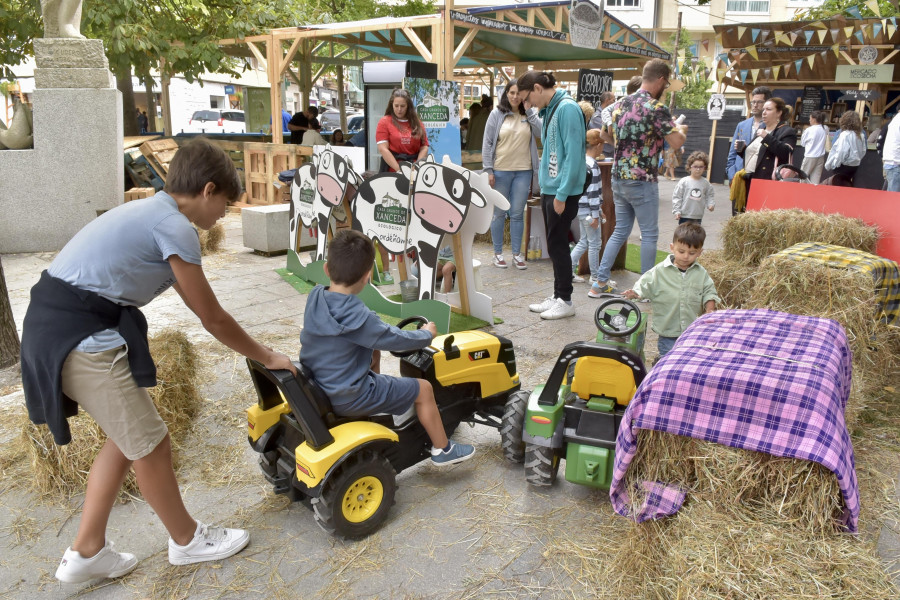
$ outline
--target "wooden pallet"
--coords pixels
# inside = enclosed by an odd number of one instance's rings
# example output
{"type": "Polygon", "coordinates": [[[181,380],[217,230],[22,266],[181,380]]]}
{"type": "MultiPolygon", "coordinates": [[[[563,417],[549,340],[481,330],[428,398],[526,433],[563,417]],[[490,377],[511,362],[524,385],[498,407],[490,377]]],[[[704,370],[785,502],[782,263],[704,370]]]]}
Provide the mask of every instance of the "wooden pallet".
{"type": "Polygon", "coordinates": [[[162,139],[144,142],[140,147],[141,152],[162,180],[166,180],[169,165],[171,161],[178,149],[178,145],[173,138],[162,139]]]}
{"type": "Polygon", "coordinates": [[[153,187],[136,187],[125,191],[124,198],[124,202],[151,197],[155,195],[156,191],[153,187]]]}
{"type": "Polygon", "coordinates": [[[247,195],[247,203],[256,205],[265,204],[270,205],[284,201],[283,191],[284,185],[278,181],[278,174],[282,171],[296,168],[309,160],[312,154],[312,147],[287,144],[257,143],[246,142],[244,148],[245,188],[247,195]]]}

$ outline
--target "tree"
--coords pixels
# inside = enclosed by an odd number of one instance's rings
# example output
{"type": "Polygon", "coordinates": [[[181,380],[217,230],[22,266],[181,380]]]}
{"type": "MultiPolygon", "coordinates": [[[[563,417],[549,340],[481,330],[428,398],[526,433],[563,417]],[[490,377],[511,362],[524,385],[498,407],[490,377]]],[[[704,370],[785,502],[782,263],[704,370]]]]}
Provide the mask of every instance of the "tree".
{"type": "MultiPolygon", "coordinates": [[[[847,16],[846,10],[854,6],[859,10],[861,17],[876,17],[875,13],[867,6],[864,0],[824,0],[820,5],[812,7],[804,11],[799,12],[794,20],[817,20],[840,15],[847,16]]],[[[878,0],[878,5],[882,17],[894,16],[900,14],[900,8],[898,8],[898,0],[878,0]]]]}
{"type": "MultiPolygon", "coordinates": [[[[695,58],[690,48],[693,44],[689,31],[683,27],[679,36],[678,51],[678,77],[686,86],[675,94],[675,102],[677,107],[685,109],[692,109],[705,108],[712,94],[710,87],[712,83],[708,76],[708,72],[705,62],[701,59],[691,60],[695,58]]],[[[675,34],[672,34],[668,41],[663,43],[662,47],[669,53],[674,53],[675,34]]]]}
{"type": "Polygon", "coordinates": [[[2,265],[2,260],[0,260],[0,368],[5,368],[17,362],[19,358],[19,352],[20,346],[16,328],[11,308],[2,265]]]}

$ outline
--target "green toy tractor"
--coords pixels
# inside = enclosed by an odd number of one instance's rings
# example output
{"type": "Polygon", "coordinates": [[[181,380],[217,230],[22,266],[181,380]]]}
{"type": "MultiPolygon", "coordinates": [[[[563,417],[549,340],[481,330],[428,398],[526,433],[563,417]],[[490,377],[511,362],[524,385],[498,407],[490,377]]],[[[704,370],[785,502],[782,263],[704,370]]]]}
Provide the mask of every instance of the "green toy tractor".
{"type": "Polygon", "coordinates": [[[595,317],[598,333],[594,342],[573,342],[563,349],[546,383],[534,389],[529,396],[513,393],[507,402],[504,423],[520,423],[510,430],[521,432],[521,438],[504,445],[506,459],[525,463],[526,480],[534,486],[549,486],[554,482],[562,459],[566,460],[565,479],[571,482],[609,490],[613,469],[616,437],[624,411],[646,374],[643,351],[646,323],[637,305],[620,297],[606,300],[597,309],[595,317]]]}

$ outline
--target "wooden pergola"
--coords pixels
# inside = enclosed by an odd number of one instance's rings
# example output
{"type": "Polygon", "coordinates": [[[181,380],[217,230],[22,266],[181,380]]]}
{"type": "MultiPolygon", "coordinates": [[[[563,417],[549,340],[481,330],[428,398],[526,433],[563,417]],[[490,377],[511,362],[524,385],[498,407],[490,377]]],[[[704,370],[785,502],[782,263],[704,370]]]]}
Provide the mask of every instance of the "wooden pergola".
{"type": "MultiPolygon", "coordinates": [[[[617,71],[617,78],[626,79],[639,72],[651,56],[670,61],[670,55],[610,14],[604,13],[602,42],[594,49],[573,46],[569,39],[569,0],[456,10],[450,0],[440,13],[406,18],[386,18],[344,23],[279,28],[262,35],[220,41],[234,56],[253,56],[266,68],[271,88],[270,94],[273,123],[277,123],[282,110],[281,86],[286,75],[298,84],[303,98],[307,98],[315,80],[329,67],[336,67],[338,88],[343,91],[343,67],[368,60],[409,60],[436,63],[438,79],[464,79],[476,77],[508,77],[501,67],[509,67],[516,73],[529,69],[560,71],[559,81],[574,80],[579,68],[600,68],[617,71]]],[[[282,129],[273,126],[273,143],[282,143],[282,129]]]]}
{"type": "Polygon", "coordinates": [[[888,91],[897,90],[900,85],[900,73],[896,67],[900,62],[900,32],[895,18],[852,19],[841,16],[817,21],[795,21],[772,23],[754,23],[719,25],[714,26],[726,54],[727,67],[719,65],[719,80],[728,85],[743,89],[748,94],[755,86],[764,85],[774,89],[783,88],[801,89],[805,86],[816,86],[826,90],[876,90],[881,93],[877,99],[856,102],[854,110],[862,115],[867,102],[872,115],[881,115],[900,99],[900,95],[888,102],[888,91]],[[858,67],[893,65],[893,77],[890,83],[839,83],[835,81],[838,67],[844,65],[858,67]],[[859,53],[866,46],[866,52],[859,53]]]}

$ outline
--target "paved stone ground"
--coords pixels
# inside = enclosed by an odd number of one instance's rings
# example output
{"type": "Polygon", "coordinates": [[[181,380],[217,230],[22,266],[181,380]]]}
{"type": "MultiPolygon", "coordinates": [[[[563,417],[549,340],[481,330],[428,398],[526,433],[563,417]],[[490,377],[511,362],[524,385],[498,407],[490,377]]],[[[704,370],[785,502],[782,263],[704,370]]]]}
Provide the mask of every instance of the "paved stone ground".
{"type": "MultiPolygon", "coordinates": [[[[140,498],[114,507],[108,534],[120,549],[135,553],[141,561],[137,571],[123,579],[93,587],[59,584],[52,577],[62,552],[74,536],[81,497],[41,499],[15,485],[0,471],[0,596],[14,598],[86,596],[92,598],[239,598],[248,596],[338,598],[549,598],[595,597],[578,558],[565,553],[580,543],[602,545],[624,521],[612,513],[607,494],[561,481],[546,492],[528,488],[521,467],[504,463],[496,431],[482,426],[459,428],[457,438],[478,444],[478,458],[443,472],[423,463],[400,474],[396,504],[384,529],[360,542],[343,542],[321,532],[307,508],[273,495],[257,468],[255,454],[246,443],[245,408],[255,401],[243,360],[213,340],[171,290],[145,309],[153,333],[170,326],[185,331],[201,353],[204,407],[185,446],[186,461],[178,476],[188,508],[199,520],[251,528],[251,546],[236,557],[221,563],[176,568],[168,565],[165,552],[167,535],[153,512],[140,498]]],[[[531,262],[525,271],[491,268],[489,245],[476,246],[485,289],[494,299],[495,315],[504,320],[491,330],[513,339],[524,390],[543,382],[562,346],[572,341],[594,338],[593,310],[598,302],[587,297],[588,284],[576,284],[576,317],[547,323],[526,308],[552,291],[552,270],[548,260],[531,262]]],[[[225,251],[204,259],[204,266],[219,300],[251,334],[289,355],[296,355],[306,299],[281,280],[273,270],[284,266],[284,257],[264,258],[241,246],[240,215],[228,215],[225,251]]],[[[16,321],[21,328],[30,288],[54,255],[47,253],[2,257],[16,321]]],[[[8,417],[22,399],[16,371],[0,372],[0,407],[7,421],[0,429],[0,444],[20,444],[8,417]]],[[[716,185],[720,208],[704,220],[709,233],[707,248],[717,248],[721,225],[729,214],[726,189],[716,185]]],[[[667,250],[674,224],[667,202],[662,202],[660,248],[667,250]]],[[[612,274],[622,287],[629,287],[638,276],[625,271],[612,274]]],[[[675,183],[661,181],[661,197],[668,199],[675,183]]],[[[398,373],[397,359],[385,359],[385,372],[398,373]]],[[[655,337],[647,340],[648,359],[655,356],[655,337]]],[[[886,556],[897,549],[887,543],[886,556]]],[[[631,241],[638,244],[636,229],[631,241]]]]}

